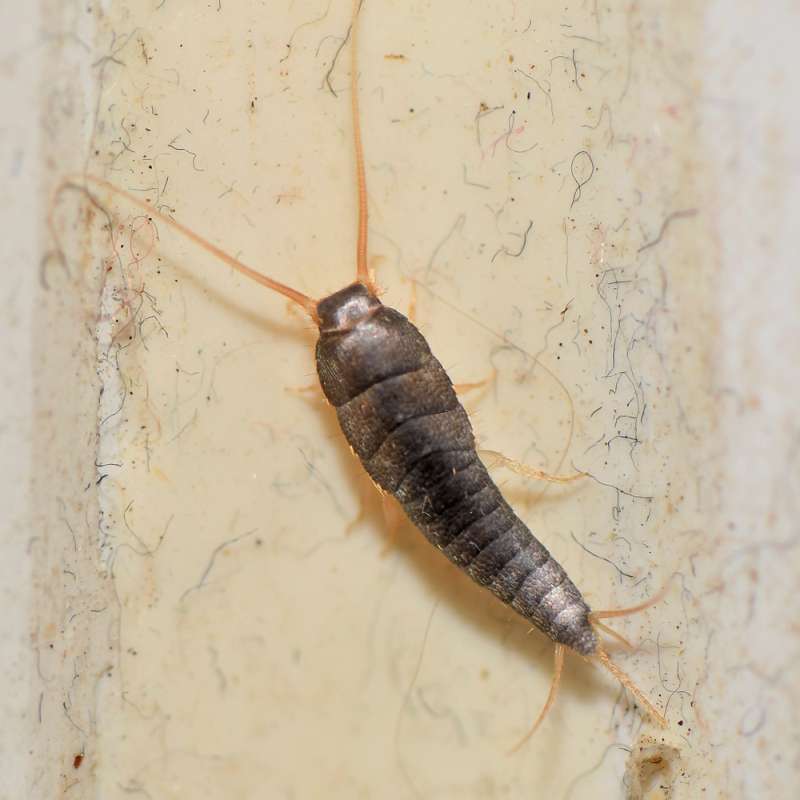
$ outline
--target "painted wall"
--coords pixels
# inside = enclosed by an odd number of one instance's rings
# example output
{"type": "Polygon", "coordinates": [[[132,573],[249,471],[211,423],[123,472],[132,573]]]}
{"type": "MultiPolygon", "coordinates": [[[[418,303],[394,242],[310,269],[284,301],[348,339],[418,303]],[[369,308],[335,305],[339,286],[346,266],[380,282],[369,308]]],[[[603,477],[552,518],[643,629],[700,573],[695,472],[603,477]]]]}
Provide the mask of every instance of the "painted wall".
{"type": "Polygon", "coordinates": [[[15,450],[30,457],[30,503],[18,500],[3,562],[10,601],[3,658],[19,689],[4,703],[21,726],[2,740],[4,760],[33,734],[31,757],[4,773],[9,797],[454,797],[746,797],[789,796],[797,781],[797,753],[784,745],[797,729],[792,602],[798,569],[794,494],[799,436],[791,402],[798,379],[797,278],[791,254],[791,216],[797,190],[789,38],[798,22],[788,4],[752,19],[726,4],[591,4],[530,11],[514,3],[431,4],[371,0],[364,8],[360,52],[361,94],[371,218],[371,256],[388,304],[409,310],[457,384],[495,380],[463,396],[482,446],[553,473],[588,472],[568,488],[529,482],[497,469],[505,493],[598,609],[632,606],[671,584],[661,603],[614,626],[642,647],[612,655],[670,720],[661,732],[599,668],[569,656],[557,705],[533,740],[509,758],[545,699],[552,674],[552,646],[454,569],[408,525],[389,536],[379,501],[342,441],[333,415],[314,388],[313,332],[300,316],[119,196],[65,189],[49,208],[56,239],[45,227],[49,196],[60,176],[87,171],[135,194],[256,268],[317,297],[354,277],[355,199],[346,47],[349,2],[275,6],[117,2],[90,8],[53,3],[29,30],[38,69],[25,70],[27,49],[8,50],[9,91],[31,82],[39,122],[10,129],[4,203],[17,217],[6,241],[21,241],[5,294],[22,314],[10,320],[9,381],[29,381],[32,411],[16,403],[15,450]]]}

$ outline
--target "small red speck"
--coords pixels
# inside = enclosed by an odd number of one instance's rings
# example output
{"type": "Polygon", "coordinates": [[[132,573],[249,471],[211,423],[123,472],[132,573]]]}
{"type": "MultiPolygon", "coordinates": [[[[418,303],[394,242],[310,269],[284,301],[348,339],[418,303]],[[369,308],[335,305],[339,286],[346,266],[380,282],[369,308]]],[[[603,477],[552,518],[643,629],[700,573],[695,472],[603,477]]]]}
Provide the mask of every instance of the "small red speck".
{"type": "Polygon", "coordinates": [[[78,769],[81,765],[84,759],[84,754],[80,753],[74,756],[73,765],[74,769],[78,769]]]}

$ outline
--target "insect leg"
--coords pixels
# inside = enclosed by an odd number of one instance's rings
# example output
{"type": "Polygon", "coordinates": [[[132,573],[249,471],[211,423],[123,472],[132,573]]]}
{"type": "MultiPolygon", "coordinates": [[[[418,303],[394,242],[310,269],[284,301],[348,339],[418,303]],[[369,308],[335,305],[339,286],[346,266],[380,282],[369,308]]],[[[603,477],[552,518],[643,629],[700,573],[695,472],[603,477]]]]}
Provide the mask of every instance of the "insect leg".
{"type": "Polygon", "coordinates": [[[387,541],[380,554],[384,555],[391,550],[395,537],[403,518],[403,514],[397,502],[388,494],[371,482],[365,479],[359,482],[359,512],[348,524],[346,528],[346,535],[350,534],[367,516],[367,506],[370,493],[370,485],[378,490],[381,498],[382,513],[387,527],[387,541]]]}
{"type": "Polygon", "coordinates": [[[57,186],[53,193],[50,205],[49,223],[52,234],[58,246],[58,237],[52,218],[52,213],[61,194],[67,189],[82,192],[94,202],[94,197],[83,182],[89,182],[109,193],[123,198],[128,202],[146,212],[149,217],[180,233],[202,249],[208,252],[233,269],[267,288],[288,298],[303,309],[314,321],[318,321],[316,309],[317,301],[286,285],[270,278],[244,264],[189,228],[154,208],[147,202],[101,178],[89,175],[64,178],[57,186]]]}
{"type": "Polygon", "coordinates": [[[374,483],[364,474],[360,474],[360,478],[358,481],[358,491],[359,509],[357,515],[346,525],[345,534],[349,536],[355,528],[359,526],[367,517],[367,507],[368,501],[375,487],[374,483]]]}
{"type": "Polygon", "coordinates": [[[493,367],[491,373],[485,378],[479,381],[473,382],[458,383],[453,385],[456,394],[462,394],[472,390],[488,386],[495,380],[497,373],[493,367]]]}
{"type": "Polygon", "coordinates": [[[548,712],[554,703],[557,693],[563,668],[565,647],[563,644],[557,643],[555,647],[554,659],[555,661],[553,677],[548,695],[544,705],[529,731],[521,739],[508,753],[510,755],[517,752],[534,734],[544,720],[548,712]]]}
{"type": "Polygon", "coordinates": [[[313,383],[304,386],[294,387],[286,387],[285,391],[292,394],[304,397],[313,402],[324,403],[325,399],[322,394],[318,383],[313,383]]]}
{"type": "Polygon", "coordinates": [[[407,316],[410,321],[416,323],[417,295],[417,281],[412,279],[411,282],[411,289],[408,310],[407,316]]]}
{"type": "Polygon", "coordinates": [[[393,548],[397,532],[403,519],[403,515],[399,505],[388,493],[381,492],[382,508],[384,519],[386,523],[388,532],[387,541],[382,550],[380,555],[385,556],[393,548]]]}
{"type": "Polygon", "coordinates": [[[479,454],[489,468],[496,466],[503,466],[524,477],[555,483],[569,483],[584,477],[586,474],[581,472],[565,476],[552,475],[542,471],[523,464],[507,457],[496,451],[488,450],[478,450],[479,454]]]}

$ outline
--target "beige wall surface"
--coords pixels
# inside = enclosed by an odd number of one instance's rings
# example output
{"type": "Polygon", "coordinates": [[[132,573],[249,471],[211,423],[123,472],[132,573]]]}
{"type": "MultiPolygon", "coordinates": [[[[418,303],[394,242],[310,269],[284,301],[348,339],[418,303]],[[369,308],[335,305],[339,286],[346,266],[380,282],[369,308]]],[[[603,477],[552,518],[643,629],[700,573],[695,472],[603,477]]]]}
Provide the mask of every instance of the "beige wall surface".
{"type": "MultiPolygon", "coordinates": [[[[797,87],[785,49],[799,20],[790,6],[753,20],[736,4],[630,3],[409,2],[367,0],[361,14],[359,74],[370,210],[370,256],[387,304],[409,311],[456,384],[494,380],[463,395],[481,446],[555,474],[583,471],[588,477],[562,488],[493,471],[506,496],[597,609],[632,606],[670,587],[648,611],[611,622],[638,650],[609,645],[614,658],[669,720],[662,731],[599,666],[569,654],[557,703],[533,739],[509,756],[548,696],[553,645],[455,569],[407,523],[391,536],[377,495],[350,452],[315,383],[314,330],[286,301],[233,272],[170,226],[104,188],[52,190],[65,175],[102,177],[277,280],[319,298],[353,280],[356,206],[349,95],[348,0],[269,3],[114,0],[98,5],[46,2],[28,34],[37,63],[35,141],[16,131],[33,208],[16,204],[12,181],[3,202],[30,226],[39,251],[19,256],[24,315],[10,321],[10,382],[22,374],[31,397],[13,446],[30,458],[31,490],[19,500],[2,555],[12,614],[3,631],[4,669],[17,679],[6,713],[28,756],[6,774],[5,796],[115,798],[738,798],[789,797],[797,786],[797,533],[798,427],[792,408],[800,377],[796,307],[800,293],[788,223],[797,209],[796,112],[784,101],[797,87]]],[[[10,47],[5,77],[12,89],[28,50],[10,47]]],[[[2,759],[13,757],[15,738],[4,733],[2,759]]]]}

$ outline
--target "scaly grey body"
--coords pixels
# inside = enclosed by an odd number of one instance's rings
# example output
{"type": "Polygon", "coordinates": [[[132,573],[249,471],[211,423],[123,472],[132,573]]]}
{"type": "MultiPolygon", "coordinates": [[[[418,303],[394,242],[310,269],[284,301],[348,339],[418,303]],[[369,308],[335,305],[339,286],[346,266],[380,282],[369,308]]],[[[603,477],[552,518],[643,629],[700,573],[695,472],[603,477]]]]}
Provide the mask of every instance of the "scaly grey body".
{"type": "Polygon", "coordinates": [[[357,282],[318,302],[320,334],[316,349],[317,368],[323,391],[335,409],[345,437],[376,485],[397,499],[408,516],[428,540],[474,580],[487,588],[550,638],[586,656],[596,654],[599,640],[589,622],[589,607],[563,569],[509,507],[477,455],[471,424],[442,365],[433,355],[424,337],[403,314],[384,306],[366,287],[357,282]]]}

